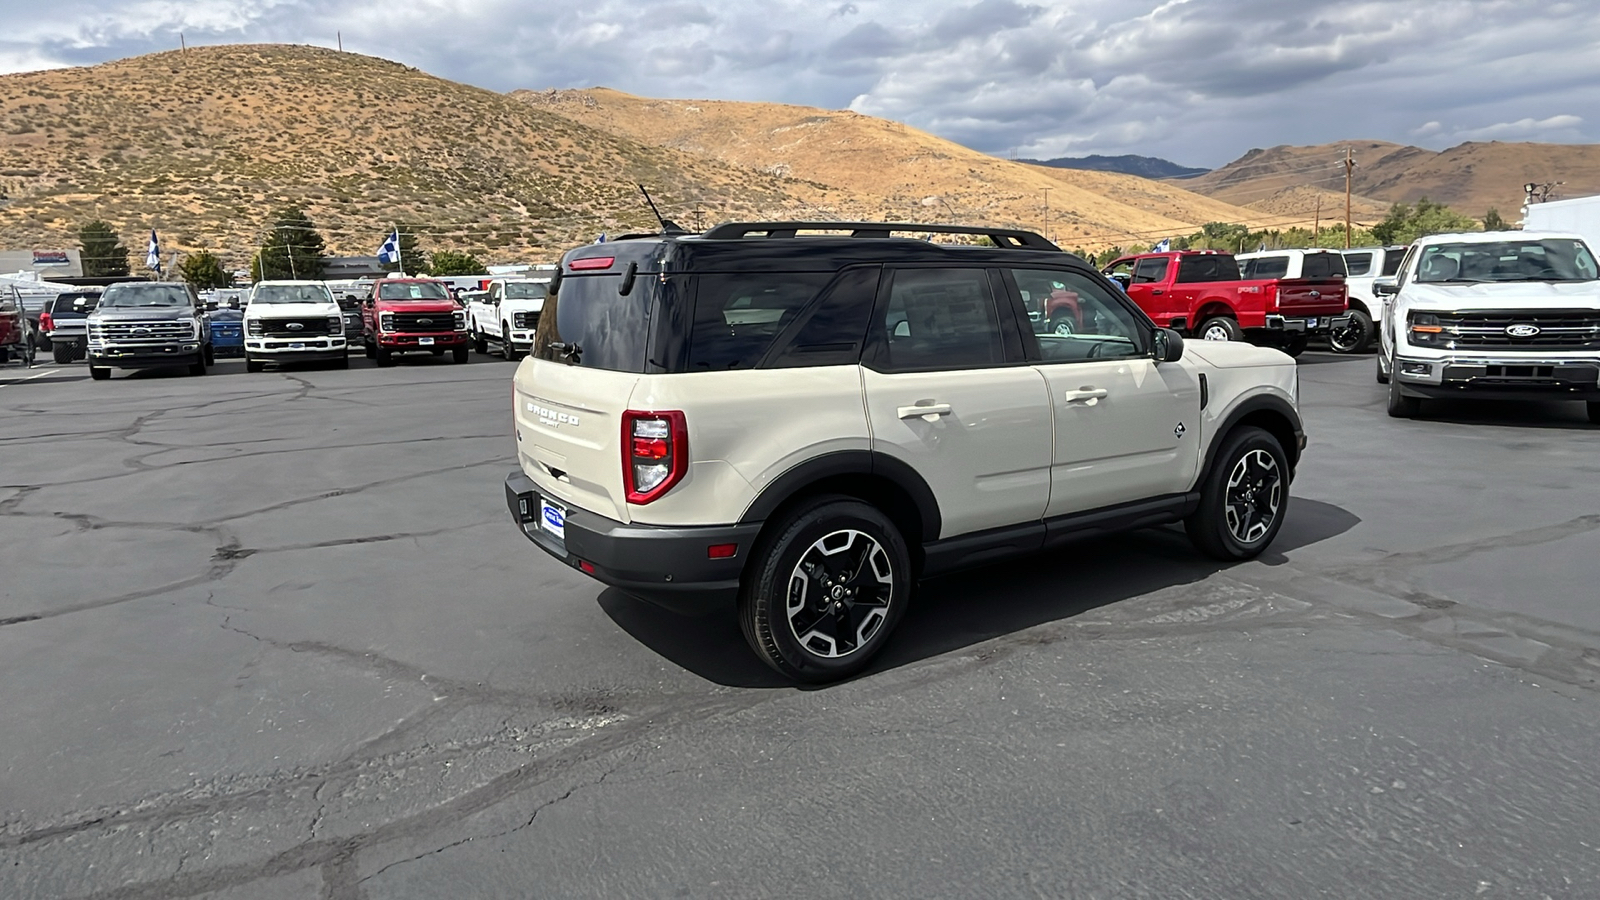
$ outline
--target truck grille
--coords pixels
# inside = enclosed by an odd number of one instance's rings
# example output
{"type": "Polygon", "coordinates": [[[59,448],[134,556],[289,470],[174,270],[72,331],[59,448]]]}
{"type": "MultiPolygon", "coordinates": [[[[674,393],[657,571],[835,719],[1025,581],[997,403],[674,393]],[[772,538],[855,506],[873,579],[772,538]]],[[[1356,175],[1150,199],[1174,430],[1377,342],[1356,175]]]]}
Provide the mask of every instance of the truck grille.
{"type": "Polygon", "coordinates": [[[455,330],[455,319],[453,314],[449,312],[439,313],[393,313],[394,331],[404,333],[449,333],[455,330]]]}
{"type": "Polygon", "coordinates": [[[330,319],[326,316],[319,317],[275,318],[262,318],[262,333],[267,336],[289,338],[295,337],[327,335],[330,331],[330,319]]]}
{"type": "Polygon", "coordinates": [[[91,325],[90,334],[106,341],[122,344],[161,344],[194,340],[194,329],[191,322],[184,320],[163,320],[159,321],[120,321],[91,325]]]}
{"type": "Polygon", "coordinates": [[[1584,310],[1556,310],[1552,311],[1528,311],[1478,312],[1437,316],[1445,334],[1454,334],[1454,345],[1458,348],[1491,348],[1503,350],[1570,351],[1600,349],[1600,311],[1584,310]],[[1511,332],[1528,330],[1517,326],[1530,326],[1538,331],[1532,334],[1515,334],[1511,332]]]}

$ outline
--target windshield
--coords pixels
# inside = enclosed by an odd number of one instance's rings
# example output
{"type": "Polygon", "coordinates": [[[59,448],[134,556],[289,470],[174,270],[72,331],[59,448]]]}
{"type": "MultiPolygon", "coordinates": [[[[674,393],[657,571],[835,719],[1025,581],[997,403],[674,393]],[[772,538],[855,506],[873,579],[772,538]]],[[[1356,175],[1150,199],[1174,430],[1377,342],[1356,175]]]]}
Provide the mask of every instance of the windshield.
{"type": "Polygon", "coordinates": [[[450,300],[445,284],[437,282],[410,282],[408,283],[387,283],[379,286],[379,299],[400,301],[441,300],[450,300]]]}
{"type": "Polygon", "coordinates": [[[521,282],[512,282],[505,285],[504,298],[509,299],[541,299],[547,296],[547,285],[543,283],[521,282]]]}
{"type": "Polygon", "coordinates": [[[1417,283],[1472,283],[1540,281],[1553,282],[1576,282],[1593,281],[1600,277],[1600,268],[1590,250],[1580,241],[1573,239],[1544,239],[1429,244],[1422,247],[1416,278],[1417,283]]]}
{"type": "Polygon", "coordinates": [[[181,285],[156,283],[127,283],[110,285],[103,293],[99,304],[100,308],[174,308],[190,306],[191,301],[187,288],[181,285]]]}
{"type": "MultiPolygon", "coordinates": [[[[619,294],[620,274],[565,276],[555,301],[556,313],[554,341],[563,345],[551,358],[585,367],[636,373],[646,371],[653,320],[657,315],[657,285],[654,279],[639,278],[629,294],[619,294]]],[[[673,366],[656,364],[670,371],[673,366]]]]}
{"type": "Polygon", "coordinates": [[[251,297],[250,303],[327,303],[332,302],[331,294],[325,286],[315,285],[260,284],[255,287],[251,297]]]}

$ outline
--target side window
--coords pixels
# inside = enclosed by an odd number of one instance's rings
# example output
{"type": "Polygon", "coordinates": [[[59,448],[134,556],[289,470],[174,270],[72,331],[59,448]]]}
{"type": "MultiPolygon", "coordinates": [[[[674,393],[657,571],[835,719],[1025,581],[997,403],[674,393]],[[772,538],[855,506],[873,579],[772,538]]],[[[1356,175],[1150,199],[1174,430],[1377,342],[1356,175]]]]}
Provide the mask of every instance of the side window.
{"type": "Polygon", "coordinates": [[[1164,282],[1169,266],[1169,259],[1162,257],[1141,259],[1135,267],[1133,272],[1132,283],[1138,284],[1164,282]]]}
{"type": "Polygon", "coordinates": [[[1310,279],[1325,279],[1337,276],[1346,276],[1346,271],[1341,254],[1326,252],[1324,253],[1309,253],[1305,255],[1302,270],[1302,277],[1310,279]]]}
{"type": "Polygon", "coordinates": [[[1348,276],[1367,276],[1371,271],[1373,263],[1373,258],[1372,254],[1362,252],[1351,254],[1345,257],[1348,276]]]}
{"type": "Polygon", "coordinates": [[[881,275],[881,267],[870,266],[846,270],[840,275],[808,313],[802,313],[802,319],[790,337],[774,351],[775,356],[762,364],[768,368],[790,368],[855,364],[859,362],[881,275]]]}
{"type": "Polygon", "coordinates": [[[1136,316],[1103,285],[1083,273],[1069,270],[1015,269],[1009,271],[1026,305],[1037,303],[1040,295],[1048,296],[1050,305],[1056,309],[1049,332],[1037,336],[1041,362],[1049,363],[1131,358],[1145,355],[1145,328],[1136,316]]]}
{"type": "Polygon", "coordinates": [[[1003,365],[1006,361],[1000,325],[987,271],[979,268],[932,268],[895,270],[886,299],[877,306],[871,325],[875,348],[874,367],[886,372],[971,368],[1003,365]]]}
{"type": "Polygon", "coordinates": [[[776,338],[832,277],[832,273],[790,273],[762,271],[736,274],[709,274],[698,277],[691,330],[688,371],[718,371],[753,367],[766,355],[776,338]]]}
{"type": "Polygon", "coordinates": [[[1286,256],[1258,257],[1247,261],[1242,276],[1244,280],[1280,279],[1287,276],[1289,261],[1286,256]]]}
{"type": "Polygon", "coordinates": [[[1132,259],[1120,259],[1109,265],[1103,270],[1106,275],[1114,279],[1120,279],[1125,284],[1131,280],[1136,261],[1132,259]]]}
{"type": "Polygon", "coordinates": [[[1176,283],[1203,283],[1238,280],[1238,267],[1231,257],[1219,255],[1197,255],[1181,257],[1176,283]]]}

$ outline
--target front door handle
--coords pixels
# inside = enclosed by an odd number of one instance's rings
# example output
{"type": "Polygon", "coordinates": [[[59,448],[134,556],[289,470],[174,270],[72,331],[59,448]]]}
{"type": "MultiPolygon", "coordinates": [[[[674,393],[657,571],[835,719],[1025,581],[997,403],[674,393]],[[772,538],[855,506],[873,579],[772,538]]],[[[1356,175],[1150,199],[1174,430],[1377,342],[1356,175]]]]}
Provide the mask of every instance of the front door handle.
{"type": "Polygon", "coordinates": [[[1063,397],[1066,402],[1084,402],[1092,406],[1099,400],[1108,397],[1108,389],[1086,388],[1065,392],[1063,397]]]}
{"type": "Polygon", "coordinates": [[[1152,295],[1161,295],[1165,292],[1161,289],[1154,289],[1151,291],[1152,295]]]}
{"type": "Polygon", "coordinates": [[[940,416],[952,414],[952,407],[948,404],[939,404],[922,404],[898,407],[897,414],[900,419],[921,418],[929,422],[935,422],[940,416]]]}

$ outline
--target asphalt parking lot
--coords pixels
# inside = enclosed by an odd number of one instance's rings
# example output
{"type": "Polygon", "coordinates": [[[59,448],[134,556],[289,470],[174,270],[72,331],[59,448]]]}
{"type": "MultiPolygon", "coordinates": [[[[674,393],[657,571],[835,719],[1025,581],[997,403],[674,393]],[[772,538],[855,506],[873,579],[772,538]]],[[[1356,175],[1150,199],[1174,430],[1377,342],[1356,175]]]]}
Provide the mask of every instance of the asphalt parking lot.
{"type": "Polygon", "coordinates": [[[1219,568],[1168,528],[1075,546],[1060,554],[929,582],[882,660],[862,679],[816,691],[786,687],[748,652],[732,618],[683,619],[627,599],[545,558],[509,524],[500,483],[512,464],[508,362],[477,356],[465,367],[437,359],[246,375],[236,360],[199,379],[150,373],[91,383],[82,365],[0,370],[0,898],[627,896],[1592,897],[1600,880],[1600,765],[1595,764],[1600,635],[1600,434],[1577,405],[1434,406],[1427,422],[1387,419],[1370,359],[1308,353],[1302,360],[1303,409],[1311,441],[1282,536],[1261,561],[1219,568]]]}

